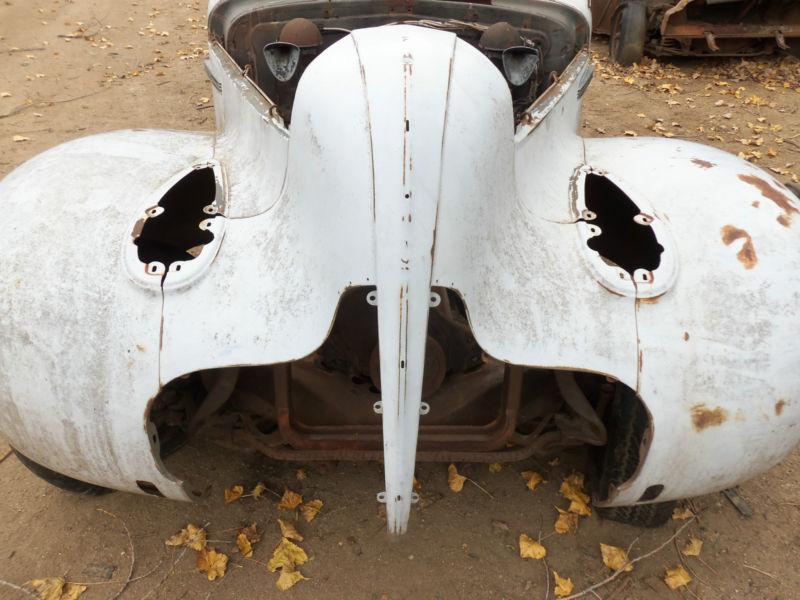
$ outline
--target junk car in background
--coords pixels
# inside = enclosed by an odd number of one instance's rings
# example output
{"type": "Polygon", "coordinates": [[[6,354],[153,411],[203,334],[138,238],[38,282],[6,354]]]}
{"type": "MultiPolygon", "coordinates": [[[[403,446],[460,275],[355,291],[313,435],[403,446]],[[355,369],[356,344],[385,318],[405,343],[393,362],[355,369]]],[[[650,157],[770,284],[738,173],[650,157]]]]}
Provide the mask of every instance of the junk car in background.
{"type": "Polygon", "coordinates": [[[608,517],[651,526],[665,521],[675,500],[726,488],[776,465],[800,440],[800,318],[800,248],[797,198],[764,171],[721,150],[673,139],[584,139],[578,134],[581,100],[591,80],[589,4],[584,0],[497,0],[489,4],[443,1],[217,0],[209,8],[209,56],[205,66],[213,88],[217,130],[213,133],[137,129],[96,135],[59,145],[18,167],[0,183],[6,213],[0,245],[0,430],[31,470],[66,489],[93,493],[108,488],[190,500],[192,472],[170,472],[162,459],[187,439],[200,434],[283,461],[382,460],[388,529],[404,533],[416,495],[411,487],[416,461],[511,462],[586,446],[595,465],[594,503],[608,517]]]}
{"type": "Polygon", "coordinates": [[[754,56],[772,53],[777,50],[786,51],[800,57],[800,4],[795,0],[593,0],[591,7],[594,32],[610,35],[610,55],[614,61],[624,65],[630,65],[641,60],[645,52],[657,56],[754,56]]]}

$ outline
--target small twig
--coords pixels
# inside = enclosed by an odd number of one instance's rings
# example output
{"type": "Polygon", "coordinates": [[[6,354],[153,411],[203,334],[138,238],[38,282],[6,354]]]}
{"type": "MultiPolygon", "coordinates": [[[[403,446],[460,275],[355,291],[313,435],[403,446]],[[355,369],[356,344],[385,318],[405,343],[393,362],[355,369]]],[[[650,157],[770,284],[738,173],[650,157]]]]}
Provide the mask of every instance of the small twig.
{"type": "Polygon", "coordinates": [[[57,100],[43,101],[35,104],[31,102],[20,105],[16,107],[9,112],[4,114],[0,114],[0,119],[11,117],[28,109],[36,107],[38,108],[47,107],[57,104],[66,103],[86,98],[103,92],[106,89],[100,89],[100,90],[72,98],[61,100],[57,100]]]}
{"type": "Polygon", "coordinates": [[[14,584],[0,579],[0,585],[5,586],[20,592],[28,596],[38,600],[38,596],[35,595],[29,591],[20,586],[14,584]]]}
{"type": "MultiPolygon", "coordinates": [[[[188,546],[185,546],[180,554],[176,560],[172,564],[170,568],[164,575],[158,583],[144,596],[139,600],[145,600],[148,598],[162,586],[166,580],[174,571],[177,564],[181,561],[183,557],[186,553],[189,548],[188,546]]],[[[211,523],[209,521],[203,525],[203,529],[207,529],[211,523]]]]}
{"type": "Polygon", "coordinates": [[[42,51],[47,50],[47,47],[43,46],[39,47],[17,48],[10,48],[3,51],[10,54],[20,52],[25,52],[42,51]]]}
{"type": "Polygon", "coordinates": [[[746,563],[742,563],[743,566],[754,571],[771,578],[776,581],[780,583],[780,580],[775,576],[767,572],[753,566],[749,565],[746,563]]]}
{"type": "Polygon", "coordinates": [[[630,585],[632,580],[630,579],[625,579],[605,600],[612,600],[630,585]]]}
{"type": "MultiPolygon", "coordinates": [[[[621,575],[629,565],[633,565],[655,554],[660,551],[672,542],[676,538],[691,524],[697,519],[696,513],[692,518],[688,520],[669,538],[663,543],[655,549],[627,562],[623,567],[617,570],[608,577],[601,581],[581,591],[563,598],[560,600],[572,600],[584,596],[609,583],[621,575]]],[[[636,540],[628,547],[631,549],[636,540]]]]}
{"type": "MultiPolygon", "coordinates": [[[[545,569],[546,583],[546,593],[545,600],[549,600],[550,585],[549,580],[549,566],[546,560],[546,557],[543,557],[543,564],[545,569]]],[[[541,522],[542,520],[540,515],[540,529],[538,533],[538,543],[541,544],[542,537],[541,528],[541,522]]]]}
{"type": "Polygon", "coordinates": [[[716,575],[720,574],[704,560],[700,557],[695,557],[695,558],[713,573],[716,575]]]}
{"type": "Polygon", "coordinates": [[[479,489],[488,496],[492,499],[494,499],[494,496],[484,488],[472,479],[467,477],[466,479],[476,486],[479,489]]]}
{"type": "Polygon", "coordinates": [[[124,527],[129,543],[131,555],[131,561],[128,576],[120,589],[110,600],[116,600],[127,588],[131,581],[133,574],[136,560],[134,546],[130,531],[127,525],[123,519],[113,513],[99,507],[98,511],[119,521],[124,527]]]}
{"type": "Polygon", "coordinates": [[[145,600],[148,598],[162,586],[166,580],[172,573],[174,571],[175,567],[181,560],[186,553],[189,548],[188,546],[185,546],[180,554],[176,560],[172,564],[170,568],[164,575],[158,583],[158,584],[151,589],[146,595],[141,598],[141,600],[145,600]]]}
{"type": "Polygon", "coordinates": [[[14,450],[9,449],[4,453],[2,457],[0,457],[0,464],[2,464],[8,457],[12,455],[13,451],[14,450]]]}
{"type": "Polygon", "coordinates": [[[147,572],[143,574],[127,580],[114,580],[94,582],[69,582],[75,585],[87,586],[87,587],[103,585],[113,585],[127,582],[132,583],[145,579],[151,575],[160,568],[164,561],[163,558],[151,569],[147,572]]]}

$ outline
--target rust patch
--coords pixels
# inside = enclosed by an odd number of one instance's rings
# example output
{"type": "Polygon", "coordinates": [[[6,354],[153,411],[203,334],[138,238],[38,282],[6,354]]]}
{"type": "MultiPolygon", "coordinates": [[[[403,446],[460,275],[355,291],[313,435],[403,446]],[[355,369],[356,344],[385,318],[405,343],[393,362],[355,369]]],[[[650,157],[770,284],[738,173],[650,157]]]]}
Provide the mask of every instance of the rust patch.
{"type": "Polygon", "coordinates": [[[689,341],[690,337],[690,335],[688,332],[684,332],[683,337],[684,341],[689,341]]]}
{"type": "Polygon", "coordinates": [[[775,404],[774,408],[776,416],[780,416],[783,410],[787,403],[785,400],[781,399],[775,404]]]}
{"type": "Polygon", "coordinates": [[[765,180],[753,175],[745,175],[741,174],[737,176],[742,181],[757,188],[764,197],[774,202],[784,212],[777,219],[780,224],[785,227],[790,227],[792,221],[793,215],[799,212],[788,196],[775,188],[765,180]]]}
{"type": "Polygon", "coordinates": [[[738,228],[732,225],[726,225],[721,229],[722,240],[725,245],[728,246],[738,239],[745,239],[744,243],[737,254],[737,258],[747,270],[752,269],[757,263],[757,257],[751,236],[747,231],[738,228]]]}
{"type": "Polygon", "coordinates": [[[727,414],[725,410],[719,407],[711,409],[703,404],[696,404],[691,409],[692,420],[694,429],[699,432],[708,428],[722,425],[727,419],[727,414]]]}
{"type": "Polygon", "coordinates": [[[709,169],[717,165],[714,163],[698,158],[693,158],[691,162],[700,167],[704,169],[709,169]]]}

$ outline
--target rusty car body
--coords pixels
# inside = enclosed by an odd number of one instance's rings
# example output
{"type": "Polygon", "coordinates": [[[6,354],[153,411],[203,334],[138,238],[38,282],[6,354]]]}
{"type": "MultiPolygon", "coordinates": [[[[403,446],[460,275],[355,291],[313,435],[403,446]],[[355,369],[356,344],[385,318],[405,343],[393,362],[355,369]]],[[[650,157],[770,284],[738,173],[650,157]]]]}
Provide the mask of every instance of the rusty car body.
{"type": "Polygon", "coordinates": [[[168,456],[183,440],[200,435],[282,460],[382,460],[386,487],[377,491],[391,532],[405,532],[415,495],[412,486],[416,461],[512,462],[573,447],[590,448],[595,506],[608,516],[651,525],[661,522],[671,501],[725,488],[775,466],[800,440],[800,318],[800,252],[797,198],[763,170],[721,150],[675,139],[584,138],[577,134],[582,98],[591,78],[589,4],[584,0],[494,0],[489,5],[452,1],[218,0],[209,4],[209,73],[218,125],[214,133],[130,129],[73,140],[29,160],[0,182],[6,213],[0,245],[0,430],[30,469],[64,488],[88,492],[109,488],[189,501],[192,473],[171,471],[168,456]]]}
{"type": "Polygon", "coordinates": [[[592,0],[593,32],[611,36],[611,55],[618,63],[631,64],[640,60],[644,52],[657,56],[756,56],[783,50],[800,56],[800,4],[794,0],[592,0]]]}

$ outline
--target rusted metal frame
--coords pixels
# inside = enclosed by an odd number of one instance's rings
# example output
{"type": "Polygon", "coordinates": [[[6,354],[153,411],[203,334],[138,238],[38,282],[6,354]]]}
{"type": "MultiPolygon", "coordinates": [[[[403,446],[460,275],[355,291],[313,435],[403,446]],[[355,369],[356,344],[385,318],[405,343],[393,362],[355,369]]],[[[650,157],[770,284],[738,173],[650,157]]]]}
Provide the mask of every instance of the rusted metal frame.
{"type": "Polygon", "coordinates": [[[685,10],[687,5],[695,0],[680,0],[675,6],[669,9],[664,13],[660,26],[660,30],[662,37],[666,35],[666,31],[668,27],[669,22],[673,15],[685,10]]]}
{"type": "MultiPolygon", "coordinates": [[[[378,450],[343,448],[327,450],[311,449],[296,449],[284,446],[275,446],[262,439],[260,435],[240,430],[234,434],[234,442],[237,447],[245,446],[257,451],[271,459],[278,460],[303,462],[336,460],[349,461],[383,461],[383,450],[378,450]]],[[[416,454],[416,462],[467,462],[478,463],[517,462],[538,455],[543,455],[553,448],[560,438],[560,433],[553,431],[544,434],[535,439],[529,446],[493,451],[425,450],[418,450],[416,454]]]]}
{"type": "Polygon", "coordinates": [[[690,23],[669,25],[662,33],[662,38],[690,38],[703,39],[710,33],[717,38],[774,38],[779,34],[784,37],[800,37],[800,24],[715,24],[694,22],[690,23]]]}
{"type": "MultiPolygon", "coordinates": [[[[420,425],[419,445],[427,450],[443,447],[475,451],[491,451],[503,446],[515,432],[520,405],[523,367],[507,366],[503,387],[503,399],[500,415],[491,423],[478,426],[462,425],[420,425]]],[[[326,451],[339,450],[344,446],[349,449],[368,450],[381,448],[382,440],[380,425],[320,426],[297,425],[292,419],[291,400],[291,365],[287,364],[275,369],[275,388],[277,423],[283,439],[295,449],[321,450],[326,451]]]]}

